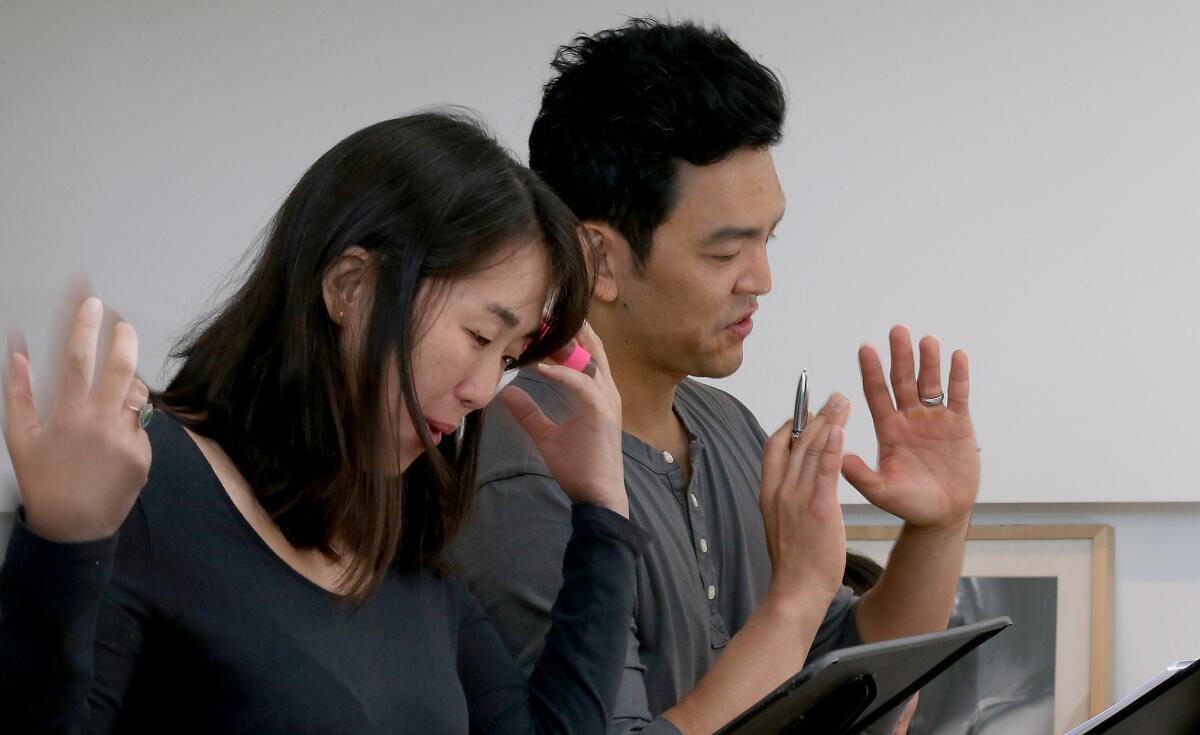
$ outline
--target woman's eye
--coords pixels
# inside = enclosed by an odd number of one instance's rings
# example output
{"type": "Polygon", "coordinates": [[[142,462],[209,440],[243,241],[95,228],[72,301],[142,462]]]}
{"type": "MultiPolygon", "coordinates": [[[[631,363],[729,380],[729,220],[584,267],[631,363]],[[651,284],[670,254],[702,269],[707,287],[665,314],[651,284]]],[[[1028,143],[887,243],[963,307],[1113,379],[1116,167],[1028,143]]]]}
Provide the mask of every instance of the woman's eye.
{"type": "Polygon", "coordinates": [[[490,340],[478,333],[470,330],[467,331],[475,341],[480,347],[486,347],[491,344],[491,340],[490,340]]]}
{"type": "Polygon", "coordinates": [[[737,255],[737,253],[733,254],[727,255],[722,255],[712,256],[715,261],[722,262],[731,262],[737,255]]]}

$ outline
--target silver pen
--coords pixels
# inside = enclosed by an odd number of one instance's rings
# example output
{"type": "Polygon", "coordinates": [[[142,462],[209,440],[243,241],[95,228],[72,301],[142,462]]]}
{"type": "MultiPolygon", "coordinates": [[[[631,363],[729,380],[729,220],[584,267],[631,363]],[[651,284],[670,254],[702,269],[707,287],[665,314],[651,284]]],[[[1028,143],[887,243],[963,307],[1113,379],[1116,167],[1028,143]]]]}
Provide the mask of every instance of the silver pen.
{"type": "Polygon", "coordinates": [[[800,376],[796,393],[794,415],[792,426],[791,436],[792,440],[799,439],[806,427],[808,419],[808,389],[807,370],[802,370],[800,376]]]}

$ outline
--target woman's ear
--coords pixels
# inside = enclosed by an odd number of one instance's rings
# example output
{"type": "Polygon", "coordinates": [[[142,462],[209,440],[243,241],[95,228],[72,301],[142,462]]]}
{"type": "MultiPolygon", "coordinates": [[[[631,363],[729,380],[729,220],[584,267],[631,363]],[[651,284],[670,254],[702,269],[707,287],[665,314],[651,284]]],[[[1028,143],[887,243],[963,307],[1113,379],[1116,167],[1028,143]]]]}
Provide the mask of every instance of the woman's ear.
{"type": "Polygon", "coordinates": [[[609,303],[615,302],[619,295],[619,281],[618,274],[623,272],[622,263],[628,261],[630,254],[628,244],[623,236],[607,223],[592,221],[583,222],[583,234],[592,248],[595,271],[595,284],[593,296],[602,302],[609,303]]]}
{"type": "Polygon", "coordinates": [[[327,312],[331,320],[340,325],[359,324],[365,317],[364,311],[366,307],[370,272],[371,256],[363,247],[353,245],[348,247],[328,266],[322,279],[322,293],[327,312]]]}

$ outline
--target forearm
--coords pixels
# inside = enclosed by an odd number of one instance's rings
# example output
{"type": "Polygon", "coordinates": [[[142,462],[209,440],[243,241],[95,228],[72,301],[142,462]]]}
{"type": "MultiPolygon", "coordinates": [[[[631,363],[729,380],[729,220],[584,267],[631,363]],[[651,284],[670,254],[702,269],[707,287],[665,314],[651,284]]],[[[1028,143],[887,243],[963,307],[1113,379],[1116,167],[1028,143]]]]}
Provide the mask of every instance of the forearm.
{"type": "Polygon", "coordinates": [[[635,570],[646,541],[643,533],[625,518],[607,508],[576,503],[572,511],[573,532],[563,557],[563,583],[551,612],[552,622],[541,654],[530,678],[531,702],[538,732],[554,730],[561,724],[569,732],[604,732],[609,722],[621,679],[635,594],[635,570]]]}
{"type": "Polygon", "coordinates": [[[828,611],[829,600],[821,595],[785,602],[776,600],[769,596],[731,640],[715,664],[686,697],[664,714],[682,733],[711,733],[732,720],[803,667],[814,638],[828,611]]]}
{"type": "Polygon", "coordinates": [[[891,553],[885,570],[878,583],[860,599],[857,610],[858,631],[865,642],[873,642],[944,629],[952,609],[960,576],[969,517],[947,527],[928,528],[905,525],[891,553]]]}
{"type": "Polygon", "coordinates": [[[111,577],[117,537],[78,544],[55,543],[37,536],[18,518],[9,544],[7,557],[0,571],[0,701],[8,705],[18,731],[67,731],[78,718],[85,716],[86,698],[93,676],[93,645],[100,599],[111,577]]]}

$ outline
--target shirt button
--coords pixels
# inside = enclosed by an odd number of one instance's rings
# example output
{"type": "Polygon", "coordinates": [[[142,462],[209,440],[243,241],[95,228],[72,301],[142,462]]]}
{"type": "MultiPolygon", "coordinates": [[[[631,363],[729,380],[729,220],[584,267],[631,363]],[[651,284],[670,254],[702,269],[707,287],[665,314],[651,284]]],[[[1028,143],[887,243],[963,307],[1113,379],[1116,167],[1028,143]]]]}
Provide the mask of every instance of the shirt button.
{"type": "Polygon", "coordinates": [[[670,464],[673,464],[675,460],[672,454],[668,451],[663,450],[662,455],[665,461],[670,464]]]}
{"type": "Polygon", "coordinates": [[[697,497],[694,493],[690,493],[690,499],[694,507],[699,508],[699,502],[697,497]]]}
{"type": "Polygon", "coordinates": [[[701,538],[700,541],[700,548],[703,554],[708,552],[708,545],[705,539],[701,538]]]}
{"type": "Polygon", "coordinates": [[[715,599],[716,595],[716,587],[712,585],[709,585],[707,591],[707,596],[709,600],[715,599]]]}

